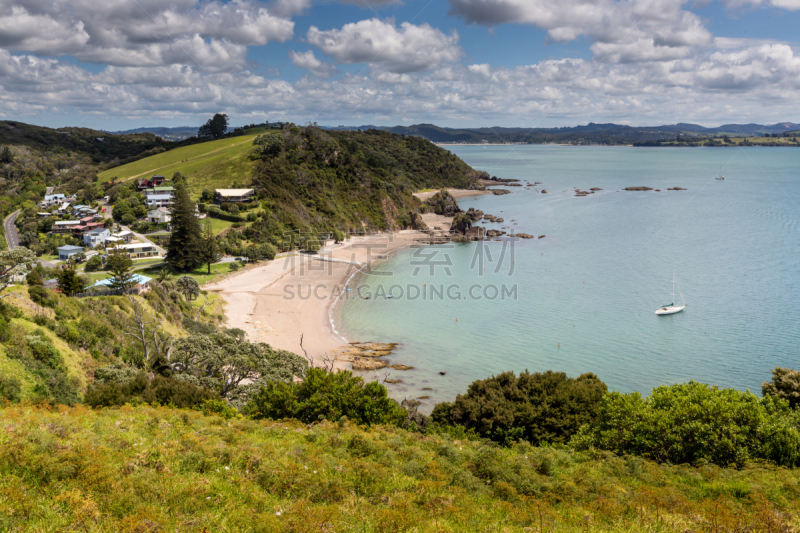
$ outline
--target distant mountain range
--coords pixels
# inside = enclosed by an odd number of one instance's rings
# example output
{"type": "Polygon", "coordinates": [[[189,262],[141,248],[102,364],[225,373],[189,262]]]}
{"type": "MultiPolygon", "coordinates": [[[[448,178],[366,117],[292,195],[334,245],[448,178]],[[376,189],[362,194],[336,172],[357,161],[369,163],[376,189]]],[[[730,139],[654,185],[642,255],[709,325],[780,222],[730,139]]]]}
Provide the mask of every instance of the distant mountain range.
{"type": "MultiPolygon", "coordinates": [[[[749,124],[726,124],[718,127],[708,128],[696,124],[682,123],[670,125],[635,127],[610,123],[599,124],[593,123],[571,127],[550,128],[494,127],[472,128],[450,128],[437,126],[433,124],[421,124],[406,126],[384,126],[366,125],[355,127],[338,126],[324,128],[335,130],[361,130],[374,129],[388,131],[394,133],[422,137],[436,143],[501,143],[506,142],[529,143],[556,142],[596,142],[616,144],[655,141],[674,137],[678,135],[693,136],[731,135],[736,136],[752,136],[800,131],[800,124],[785,122],[771,125],[749,124]]],[[[152,133],[166,140],[179,141],[196,135],[199,128],[185,126],[169,128],[165,127],[143,128],[112,132],[117,134],[152,133]]]]}
{"type": "Polygon", "coordinates": [[[174,127],[170,128],[164,127],[145,127],[122,131],[112,132],[110,133],[119,134],[152,133],[153,134],[166,140],[175,141],[180,141],[195,136],[198,131],[198,127],[182,126],[184,127],[174,127]]]}
{"type": "Polygon", "coordinates": [[[800,131],[800,124],[786,122],[772,125],[746,124],[728,124],[713,128],[708,128],[694,124],[681,123],[672,125],[634,127],[610,123],[602,124],[591,123],[582,126],[553,128],[507,128],[503,127],[481,128],[451,128],[441,127],[431,124],[422,124],[407,126],[379,126],[341,127],[329,128],[340,130],[376,129],[389,131],[393,133],[424,137],[433,142],[445,143],[516,142],[603,142],[618,143],[655,141],[660,139],[673,138],[679,134],[687,136],[738,135],[754,136],[766,134],[782,134],[788,132],[800,131]]]}

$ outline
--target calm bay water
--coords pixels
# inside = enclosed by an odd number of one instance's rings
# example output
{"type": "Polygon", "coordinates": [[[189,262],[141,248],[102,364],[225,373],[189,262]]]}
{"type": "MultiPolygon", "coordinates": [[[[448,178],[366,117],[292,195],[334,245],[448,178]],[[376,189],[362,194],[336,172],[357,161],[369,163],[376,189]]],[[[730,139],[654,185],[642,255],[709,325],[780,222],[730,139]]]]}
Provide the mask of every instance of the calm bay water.
{"type": "Polygon", "coordinates": [[[800,368],[800,150],[791,148],[695,149],[526,146],[448,147],[470,165],[499,177],[541,182],[547,194],[512,186],[510,195],[464,198],[459,204],[505,218],[503,224],[486,224],[487,229],[506,227],[546,238],[514,242],[513,253],[500,242],[487,243],[483,266],[476,259],[480,243],[461,244],[439,250],[430,262],[451,262],[452,266],[419,266],[421,254],[432,255],[430,249],[403,251],[358,281],[372,286],[413,285],[426,289],[453,286],[450,298],[420,298],[398,297],[348,300],[336,309],[337,326],[348,339],[402,343],[390,361],[416,367],[411,372],[391,371],[404,383],[389,386],[394,398],[431,396],[422,403],[429,410],[436,401],[451,400],[472,382],[506,370],[563,371],[572,376],[594,371],[612,390],[649,392],[655,386],[693,380],[757,392],[773,366],[800,368]],[[653,313],[661,305],[669,303],[674,269],[689,307],[683,313],[660,318],[653,313]],[[467,297],[470,286],[479,296],[488,285],[516,289],[516,297],[467,297]],[[574,188],[603,188],[589,197],[574,197],[574,188]],[[624,192],[623,187],[642,185],[662,191],[624,192]],[[665,191],[678,185],[687,191],[665,191]],[[720,170],[727,180],[715,180],[720,170]]]}

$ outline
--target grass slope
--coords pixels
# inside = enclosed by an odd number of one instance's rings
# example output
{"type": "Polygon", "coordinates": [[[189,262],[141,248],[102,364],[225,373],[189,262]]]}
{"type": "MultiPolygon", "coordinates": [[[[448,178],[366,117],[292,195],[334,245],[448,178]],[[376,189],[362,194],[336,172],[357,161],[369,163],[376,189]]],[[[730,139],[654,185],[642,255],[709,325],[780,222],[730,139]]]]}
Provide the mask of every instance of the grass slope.
{"type": "Polygon", "coordinates": [[[13,531],[218,532],[421,532],[605,532],[794,531],[799,524],[800,488],[797,470],[755,465],[738,471],[713,466],[659,465],[641,459],[518,444],[512,448],[500,448],[483,443],[388,428],[361,429],[349,423],[306,425],[294,421],[262,422],[206,416],[198,412],[141,406],[93,411],[84,407],[48,409],[25,405],[0,409],[0,529],[13,531]]]}
{"type": "Polygon", "coordinates": [[[235,180],[246,185],[252,178],[252,170],[255,165],[246,155],[253,149],[252,142],[257,135],[264,133],[265,129],[253,129],[247,135],[228,138],[178,148],[105,171],[97,175],[101,181],[108,181],[114,178],[120,181],[124,181],[137,178],[148,178],[154,174],[160,174],[170,178],[176,171],[189,178],[189,183],[192,191],[196,196],[205,188],[229,187],[235,180]]]}

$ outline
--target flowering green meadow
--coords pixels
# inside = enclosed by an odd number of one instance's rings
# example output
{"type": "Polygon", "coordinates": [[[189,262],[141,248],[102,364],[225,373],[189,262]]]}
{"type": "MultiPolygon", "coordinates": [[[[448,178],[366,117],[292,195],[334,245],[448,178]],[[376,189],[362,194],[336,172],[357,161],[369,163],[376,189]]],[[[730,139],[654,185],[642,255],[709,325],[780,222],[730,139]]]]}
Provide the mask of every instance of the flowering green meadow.
{"type": "Polygon", "coordinates": [[[523,532],[790,532],[800,528],[800,470],[753,463],[739,470],[710,465],[661,465],[636,457],[619,457],[607,452],[584,452],[519,444],[507,448],[450,434],[427,435],[389,427],[360,428],[347,421],[307,425],[294,421],[254,421],[237,416],[230,419],[197,411],[145,406],[93,410],[83,406],[51,408],[21,404],[0,408],[0,531],[205,532],[291,531],[296,532],[463,532],[472,531],[523,532]]]}

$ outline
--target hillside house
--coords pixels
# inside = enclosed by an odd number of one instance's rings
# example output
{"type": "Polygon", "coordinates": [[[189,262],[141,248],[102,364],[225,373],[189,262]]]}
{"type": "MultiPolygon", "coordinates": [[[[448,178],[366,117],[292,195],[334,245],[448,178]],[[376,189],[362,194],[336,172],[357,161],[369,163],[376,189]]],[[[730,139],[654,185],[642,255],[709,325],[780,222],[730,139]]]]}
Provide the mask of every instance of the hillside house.
{"type": "Polygon", "coordinates": [[[137,182],[137,187],[140,191],[162,185],[166,180],[165,176],[159,175],[155,175],[148,179],[142,179],[137,182]]]}
{"type": "Polygon", "coordinates": [[[145,191],[145,196],[148,197],[152,195],[166,194],[175,195],[175,189],[171,186],[157,186],[159,187],[154,187],[145,191]]]}
{"type": "Polygon", "coordinates": [[[170,210],[165,207],[159,207],[153,210],[152,210],[147,213],[147,218],[148,222],[155,223],[168,223],[171,221],[171,217],[170,210]]]}
{"type": "Polygon", "coordinates": [[[79,253],[83,252],[83,248],[79,246],[65,245],[57,248],[59,260],[68,260],[72,256],[79,253]]]}
{"type": "Polygon", "coordinates": [[[56,221],[52,228],[52,233],[57,234],[70,234],[74,228],[80,226],[80,220],[69,220],[67,221],[56,221]]]}
{"type": "MultiPolygon", "coordinates": [[[[150,257],[158,257],[159,253],[155,246],[151,243],[135,243],[131,244],[120,245],[115,248],[127,252],[131,259],[136,259],[150,257]]],[[[110,248],[107,252],[111,251],[110,248]]]]}
{"type": "Polygon", "coordinates": [[[105,243],[107,238],[110,237],[110,231],[106,228],[97,228],[84,232],[83,237],[84,245],[91,247],[94,247],[105,243]]]}
{"type": "Polygon", "coordinates": [[[90,223],[81,224],[72,228],[72,232],[74,236],[79,237],[85,232],[104,227],[104,222],[92,222],[90,223]]]}
{"type": "Polygon", "coordinates": [[[111,237],[117,239],[126,243],[130,243],[134,239],[135,235],[132,231],[120,231],[120,232],[112,234],[111,237]]]}
{"type": "Polygon", "coordinates": [[[63,202],[67,197],[63,194],[54,194],[50,195],[45,195],[43,201],[39,205],[44,208],[45,207],[49,207],[63,202]]]}
{"type": "Polygon", "coordinates": [[[168,193],[163,193],[161,194],[153,194],[147,197],[146,202],[147,206],[151,208],[164,207],[171,205],[172,201],[172,194],[168,193]]]}
{"type": "Polygon", "coordinates": [[[216,194],[215,199],[217,203],[230,202],[247,202],[252,200],[254,195],[254,189],[215,189],[216,194]]]}
{"type": "MultiPolygon", "coordinates": [[[[133,274],[132,279],[134,284],[131,289],[131,293],[136,294],[141,294],[148,291],[150,288],[151,278],[137,274],[133,274]]],[[[86,290],[90,292],[94,290],[106,288],[111,288],[112,284],[112,278],[106,278],[108,279],[100,280],[86,290]]]]}

